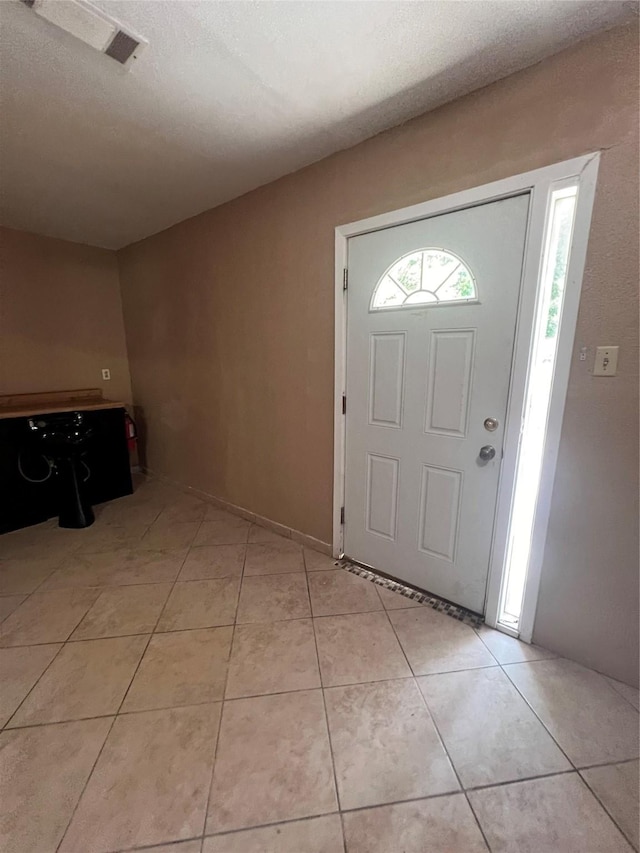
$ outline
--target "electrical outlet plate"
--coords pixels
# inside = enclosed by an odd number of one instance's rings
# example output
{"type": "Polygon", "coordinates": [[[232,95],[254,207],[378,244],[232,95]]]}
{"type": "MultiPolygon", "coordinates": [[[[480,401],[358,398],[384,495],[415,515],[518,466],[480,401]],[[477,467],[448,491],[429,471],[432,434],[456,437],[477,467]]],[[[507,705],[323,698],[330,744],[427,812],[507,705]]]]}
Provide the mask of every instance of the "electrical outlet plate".
{"type": "Polygon", "coordinates": [[[102,369],[102,380],[107,381],[111,379],[110,373],[110,369],[102,369]]]}
{"type": "Polygon", "coordinates": [[[617,371],[617,366],[619,346],[597,346],[596,351],[593,373],[594,376],[615,376],[617,371]]]}

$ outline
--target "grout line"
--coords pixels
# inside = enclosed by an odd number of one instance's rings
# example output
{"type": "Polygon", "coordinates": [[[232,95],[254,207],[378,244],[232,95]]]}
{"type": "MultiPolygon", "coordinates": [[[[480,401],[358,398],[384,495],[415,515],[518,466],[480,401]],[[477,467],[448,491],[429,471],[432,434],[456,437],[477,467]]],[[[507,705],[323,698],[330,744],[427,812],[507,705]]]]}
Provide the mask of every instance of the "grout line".
{"type": "Polygon", "coordinates": [[[488,839],[482,826],[478,816],[472,804],[467,792],[465,790],[464,795],[468,807],[474,819],[479,831],[480,832],[488,851],[492,851],[488,839]]]}
{"type": "Polygon", "coordinates": [[[535,775],[514,779],[510,779],[502,781],[497,781],[484,784],[470,786],[464,788],[464,791],[471,793],[484,790],[512,785],[560,776],[575,774],[577,771],[573,768],[569,768],[564,770],[552,771],[535,775]]]}
{"type": "MultiPolygon", "coordinates": [[[[572,769],[576,772],[578,776],[582,779],[579,771],[587,768],[578,767],[564,749],[524,694],[510,677],[504,667],[513,665],[514,664],[504,665],[501,664],[500,666],[505,675],[538,720],[544,729],[570,764],[572,769]]],[[[604,809],[622,835],[626,838],[621,828],[615,819],[604,809]]],[[[603,764],[591,765],[591,767],[604,766],[608,766],[623,762],[611,762],[603,764]]],[[[635,759],[626,759],[624,763],[628,761],[637,760],[635,759]]],[[[555,660],[563,660],[563,658],[555,658],[555,660]]],[[[553,775],[563,775],[561,774],[550,774],[553,775]]],[[[599,798],[595,798],[600,802],[599,798]]],[[[521,662],[524,663],[531,663],[529,662],[521,662]]],[[[530,662],[535,663],[536,661],[530,662]]]]}
{"type": "MultiPolygon", "coordinates": [[[[434,729],[444,752],[449,762],[458,784],[459,789],[462,793],[473,816],[479,831],[489,852],[491,850],[488,840],[482,827],[471,805],[470,801],[452,757],[447,748],[443,737],[428,704],[427,700],[420,688],[417,678],[414,673],[414,680],[415,686],[421,698],[434,729]]],[[[413,668],[397,633],[394,625],[387,611],[385,611],[391,628],[411,670],[413,673],[413,668]]]]}
{"type": "Polygon", "coordinates": [[[104,851],[104,853],[137,853],[137,851],[155,851],[162,847],[169,847],[175,845],[180,849],[180,845],[185,845],[190,842],[195,841],[203,842],[203,836],[198,835],[186,838],[178,839],[175,838],[167,841],[163,841],[132,847],[112,849],[108,851],[104,851]]]}
{"type": "MultiPolygon", "coordinates": [[[[290,818],[290,819],[241,827],[214,833],[205,833],[203,840],[210,838],[222,838],[249,831],[264,829],[295,823],[307,822],[316,819],[327,817],[337,816],[341,813],[336,810],[331,812],[324,812],[316,814],[290,818]]],[[[309,853],[306,850],[297,853],[309,853]]],[[[120,851],[114,851],[114,853],[120,853],[120,851]]],[[[129,851],[123,851],[123,853],[129,853],[129,851]]]]}
{"type": "Polygon", "coordinates": [[[487,645],[483,640],[479,633],[478,628],[472,627],[475,635],[480,641],[485,649],[494,660],[498,666],[501,666],[500,662],[497,657],[487,645]]]}
{"type": "Polygon", "coordinates": [[[602,767],[609,766],[616,766],[620,764],[626,764],[638,761],[640,756],[636,756],[632,758],[622,759],[613,761],[609,761],[604,763],[593,764],[582,766],[576,767],[577,771],[581,773],[581,772],[602,767]]]}
{"type": "MultiPolygon", "coordinates": [[[[616,694],[624,699],[628,703],[632,706],[637,713],[640,713],[640,709],[634,704],[632,700],[617,688],[613,682],[617,682],[617,680],[598,672],[598,673],[608,685],[614,692],[616,694]]],[[[619,682],[619,683],[632,689],[636,689],[629,685],[624,684],[624,682],[619,682]]]]}
{"type": "MultiPolygon", "coordinates": [[[[344,828],[336,768],[334,750],[328,716],[324,683],[320,663],[320,659],[314,618],[311,619],[319,678],[321,687],[320,687],[324,712],[324,716],[332,768],[336,803],[337,808],[340,815],[340,820],[343,843],[343,852],[347,853],[346,846],[346,839],[344,828]]],[[[311,612],[312,608],[308,573],[305,569],[305,576],[308,599],[311,612]]],[[[303,556],[303,565],[307,566],[303,556]]]]}
{"type": "MultiPolygon", "coordinates": [[[[86,779],[79,797],[76,801],[74,807],[56,848],[56,853],[58,853],[83,798],[98,763],[113,729],[127,696],[145,655],[152,637],[151,633],[149,637],[136,666],[133,672],[127,688],[124,693],[110,726],[104,741],[101,747],[86,779]]],[[[170,592],[156,621],[155,626],[157,626],[159,620],[165,608],[171,594],[170,592]]],[[[185,554],[180,569],[181,569],[187,555],[185,554]]],[[[175,580],[172,586],[175,586],[175,580]]],[[[177,578],[179,570],[176,575],[177,578]]]]}
{"type": "Polygon", "coordinates": [[[113,717],[127,717],[145,713],[151,713],[211,705],[222,704],[223,699],[214,699],[200,702],[192,702],[184,704],[150,707],[116,711],[99,715],[72,718],[61,720],[55,720],[47,722],[33,723],[6,728],[6,732],[68,724],[69,723],[82,722],[94,720],[105,719],[113,717]]]}
{"type": "Polygon", "coordinates": [[[222,693],[222,700],[218,725],[213,752],[213,758],[211,766],[211,772],[204,814],[204,819],[201,838],[201,851],[204,845],[204,839],[206,831],[213,788],[213,783],[224,714],[226,698],[226,694],[235,638],[235,634],[238,606],[239,608],[240,593],[245,569],[247,553],[245,548],[245,553],[243,563],[238,589],[238,595],[236,599],[236,607],[229,648],[229,653],[225,678],[222,693]]]}
{"type": "Polygon", "coordinates": [[[578,775],[583,784],[595,798],[602,808],[605,813],[610,819],[621,834],[629,844],[632,850],[636,850],[638,849],[631,839],[619,824],[617,820],[604,802],[592,787],[587,779],[586,780],[580,771],[578,775]]]}
{"type": "MultiPolygon", "coordinates": [[[[23,698],[7,720],[5,724],[1,727],[2,731],[8,729],[11,722],[22,706],[37,686],[45,674],[49,669],[65,647],[66,643],[64,641],[60,643],[60,647],[49,663],[41,673],[23,698]]],[[[6,647],[9,648],[30,648],[28,647],[6,647]]],[[[55,645],[55,643],[50,644],[40,644],[43,645],[55,645]]],[[[10,727],[13,728],[21,728],[19,727],[10,727]]]]}
{"type": "Polygon", "coordinates": [[[439,729],[429,707],[426,699],[417,681],[417,677],[413,671],[408,657],[392,622],[387,613],[387,618],[393,633],[410,670],[413,674],[413,680],[417,691],[427,712],[429,718],[436,732],[438,739],[455,775],[460,790],[464,790],[461,780],[452,758],[449,754],[439,729]]]}
{"type": "Polygon", "coordinates": [[[114,715],[103,742],[99,750],[87,776],[81,792],[76,802],[69,818],[60,837],[60,839],[56,847],[56,853],[58,853],[63,842],[83,796],[103,751],[107,741],[113,729],[117,715],[114,715]]]}
{"type": "MultiPolygon", "coordinates": [[[[530,709],[554,743],[567,760],[573,769],[577,770],[578,769],[567,753],[553,734],[524,694],[510,677],[508,673],[505,669],[505,665],[500,664],[501,670],[508,679],[510,684],[514,687],[516,691],[521,697],[525,703],[530,709]]],[[[507,665],[511,666],[512,664],[507,665]]]]}

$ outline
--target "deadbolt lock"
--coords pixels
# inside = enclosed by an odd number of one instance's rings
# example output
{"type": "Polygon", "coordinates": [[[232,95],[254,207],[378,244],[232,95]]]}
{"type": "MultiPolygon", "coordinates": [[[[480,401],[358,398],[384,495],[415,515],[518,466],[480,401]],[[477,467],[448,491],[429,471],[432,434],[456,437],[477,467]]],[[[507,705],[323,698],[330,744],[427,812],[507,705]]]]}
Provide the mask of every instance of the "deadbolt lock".
{"type": "Polygon", "coordinates": [[[484,426],[487,431],[493,432],[498,428],[499,424],[498,420],[491,417],[489,417],[484,420],[484,426]]]}

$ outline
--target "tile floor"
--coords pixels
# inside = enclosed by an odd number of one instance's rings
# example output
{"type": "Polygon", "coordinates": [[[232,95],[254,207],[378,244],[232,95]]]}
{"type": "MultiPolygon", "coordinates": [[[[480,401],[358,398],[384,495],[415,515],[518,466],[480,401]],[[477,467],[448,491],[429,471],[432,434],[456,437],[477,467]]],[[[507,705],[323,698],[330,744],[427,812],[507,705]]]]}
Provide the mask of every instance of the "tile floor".
{"type": "Polygon", "coordinates": [[[329,558],[152,480],[142,481],[134,495],[98,509],[97,523],[86,531],[62,531],[53,522],[0,537],[0,849],[5,853],[108,853],[138,849],[163,853],[426,853],[613,853],[638,849],[638,691],[491,630],[472,628],[336,567],[329,558]]]}

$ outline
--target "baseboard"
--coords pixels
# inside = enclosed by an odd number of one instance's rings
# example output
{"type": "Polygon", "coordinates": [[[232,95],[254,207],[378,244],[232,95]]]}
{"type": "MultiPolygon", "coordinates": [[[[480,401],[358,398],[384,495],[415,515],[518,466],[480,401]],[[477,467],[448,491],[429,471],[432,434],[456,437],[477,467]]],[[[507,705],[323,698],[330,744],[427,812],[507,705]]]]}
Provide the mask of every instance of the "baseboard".
{"type": "Polygon", "coordinates": [[[289,538],[305,547],[310,548],[331,557],[332,553],[331,544],[272,520],[199,489],[182,484],[148,468],[140,466],[140,472],[150,477],[173,487],[186,494],[191,495],[249,521],[272,531],[285,538],[289,538]]]}

